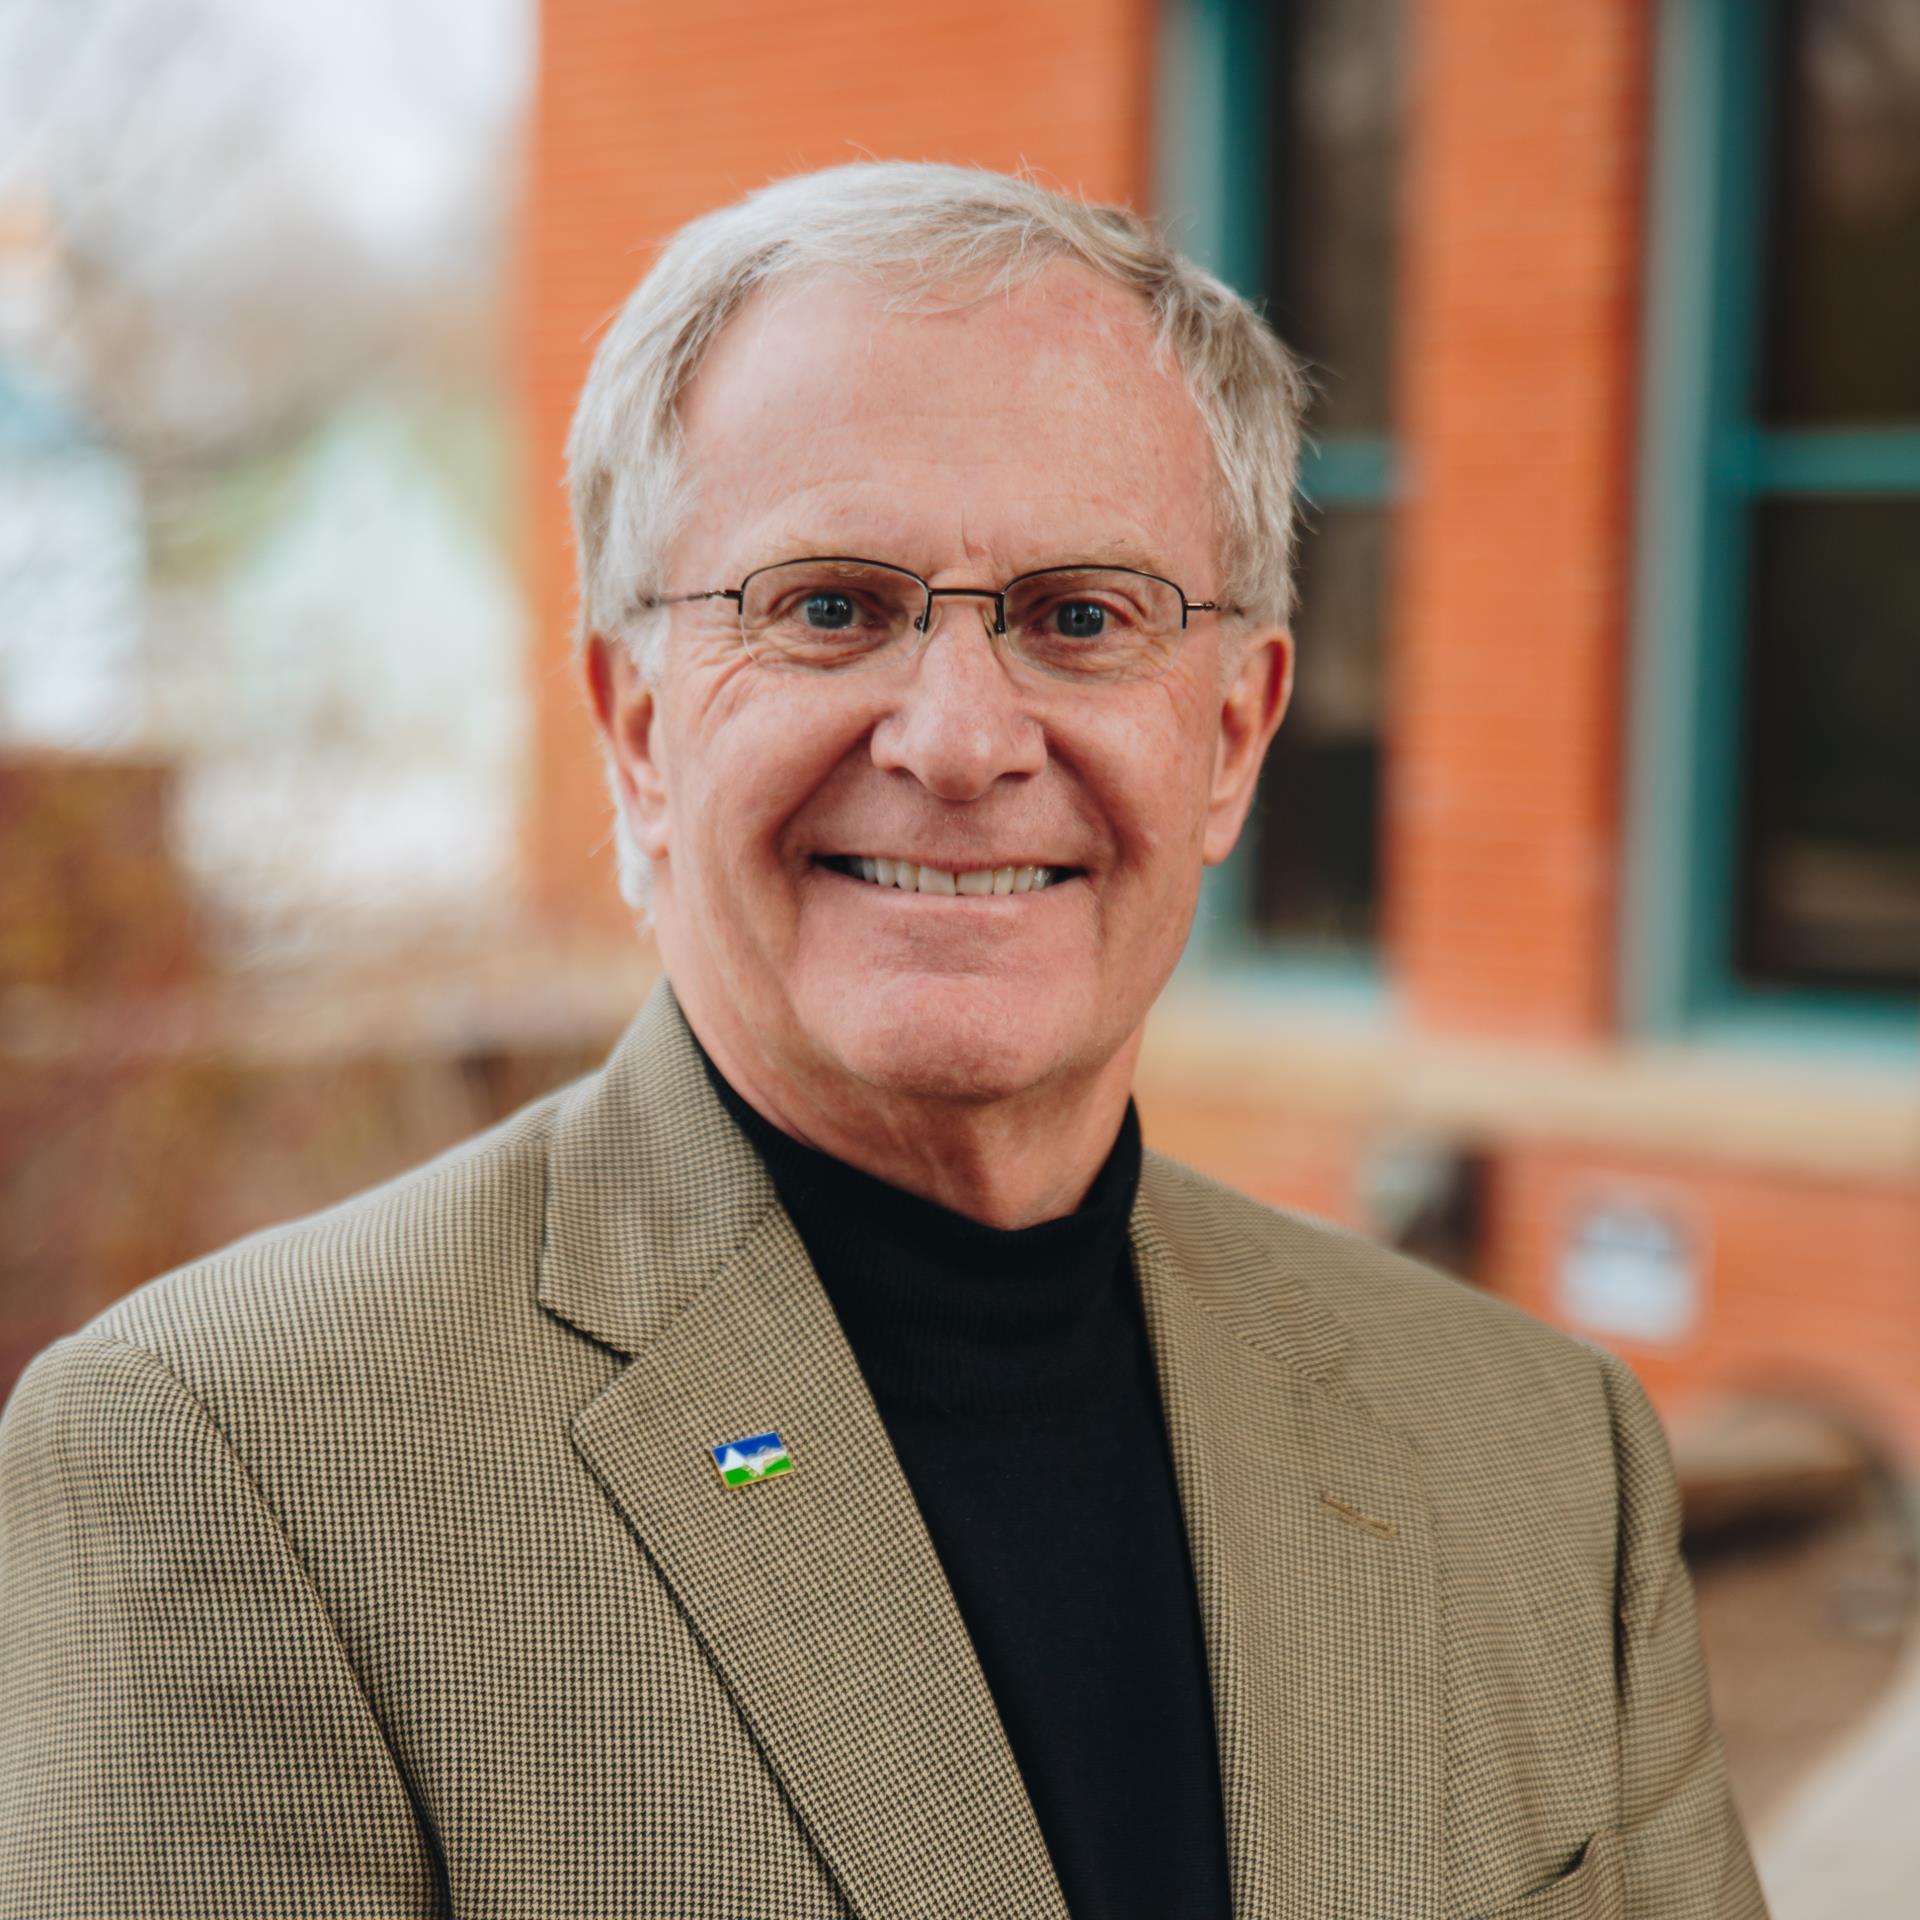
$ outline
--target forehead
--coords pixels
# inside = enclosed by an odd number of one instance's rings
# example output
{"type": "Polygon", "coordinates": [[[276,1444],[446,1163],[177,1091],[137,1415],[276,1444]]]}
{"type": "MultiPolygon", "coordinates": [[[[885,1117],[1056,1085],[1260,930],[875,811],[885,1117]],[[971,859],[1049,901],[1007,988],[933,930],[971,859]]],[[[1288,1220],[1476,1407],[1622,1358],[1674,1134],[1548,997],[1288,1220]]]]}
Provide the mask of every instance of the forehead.
{"type": "Polygon", "coordinates": [[[902,312],[881,291],[843,276],[824,276],[764,291],[724,330],[683,399],[681,415],[696,509],[677,559],[743,567],[794,552],[852,551],[933,571],[974,561],[1013,570],[1062,558],[1158,559],[1171,575],[1210,587],[1216,554],[1214,457],[1204,425],[1174,362],[1156,363],[1152,314],[1142,297],[1076,264],[1056,263],[1020,286],[969,298],[962,289],[902,312]]]}

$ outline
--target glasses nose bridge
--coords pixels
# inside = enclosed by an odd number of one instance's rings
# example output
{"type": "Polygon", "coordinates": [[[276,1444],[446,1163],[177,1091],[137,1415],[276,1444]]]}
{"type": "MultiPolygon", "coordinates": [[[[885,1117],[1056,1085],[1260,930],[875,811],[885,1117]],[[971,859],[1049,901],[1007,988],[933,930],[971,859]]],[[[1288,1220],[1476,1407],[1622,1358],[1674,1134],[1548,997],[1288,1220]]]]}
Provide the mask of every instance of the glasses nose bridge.
{"type": "Polygon", "coordinates": [[[935,601],[941,598],[964,597],[987,600],[993,602],[993,617],[990,630],[995,636],[1005,635],[1005,590],[965,586],[943,587],[925,586],[926,600],[923,612],[916,626],[923,639],[931,633],[936,617],[935,601]]]}

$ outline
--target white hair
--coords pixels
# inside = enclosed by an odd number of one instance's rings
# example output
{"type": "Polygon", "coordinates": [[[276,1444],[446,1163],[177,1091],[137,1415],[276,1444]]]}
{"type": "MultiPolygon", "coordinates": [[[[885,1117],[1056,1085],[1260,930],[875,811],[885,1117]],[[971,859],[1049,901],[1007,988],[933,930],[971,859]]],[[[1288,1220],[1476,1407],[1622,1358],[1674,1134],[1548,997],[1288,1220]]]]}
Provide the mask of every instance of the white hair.
{"type": "MultiPolygon", "coordinates": [[[[1260,625],[1285,624],[1293,607],[1294,492],[1308,386],[1299,364],[1254,308],[1222,282],[1172,250],[1153,224],[1126,208],[1085,203],[1020,176],[934,163],[858,163],[777,181],[678,230],[625,304],[597,350],[575,411],[567,452],[580,581],[578,643],[595,633],[621,640],[649,676],[657,670],[666,559],[694,504],[683,468],[678,403],[716,337],[754,294],[771,284],[824,273],[850,274],[884,289],[902,309],[940,290],[987,281],[987,292],[1015,286],[1059,260],[1076,261],[1143,296],[1156,323],[1155,358],[1171,353],[1208,431],[1218,467],[1224,601],[1260,625]]],[[[651,875],[627,823],[608,754],[621,894],[643,910],[651,875]]]]}

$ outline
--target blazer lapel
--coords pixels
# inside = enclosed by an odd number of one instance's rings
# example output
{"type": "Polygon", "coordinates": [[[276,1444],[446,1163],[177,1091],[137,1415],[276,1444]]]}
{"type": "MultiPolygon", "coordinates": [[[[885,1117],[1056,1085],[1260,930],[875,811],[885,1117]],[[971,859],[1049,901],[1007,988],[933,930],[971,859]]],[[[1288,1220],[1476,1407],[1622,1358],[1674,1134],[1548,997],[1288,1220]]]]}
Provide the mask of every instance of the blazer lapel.
{"type": "Polygon", "coordinates": [[[1270,1248],[1241,1244],[1190,1178],[1150,1155],[1133,1221],[1133,1246],[1189,1532],[1215,1696],[1235,1911],[1240,1920],[1425,1920],[1440,1913],[1443,1734],[1432,1521],[1413,1451],[1341,1390],[1342,1331],[1274,1261],[1270,1248]]]}
{"type": "Polygon", "coordinates": [[[962,1912],[1068,1919],[1040,1831],[969,1638],[906,1481],[824,1292],[756,1157],[718,1103],[670,992],[659,989],[603,1072],[584,1083],[561,1117],[553,1148],[549,1231],[540,1298],[557,1315],[631,1358],[574,1423],[574,1445],[668,1582],[852,1907],[867,1920],[948,1920],[962,1912]],[[777,1428],[794,1469],[764,1484],[726,1487],[708,1449],[777,1428]]]}

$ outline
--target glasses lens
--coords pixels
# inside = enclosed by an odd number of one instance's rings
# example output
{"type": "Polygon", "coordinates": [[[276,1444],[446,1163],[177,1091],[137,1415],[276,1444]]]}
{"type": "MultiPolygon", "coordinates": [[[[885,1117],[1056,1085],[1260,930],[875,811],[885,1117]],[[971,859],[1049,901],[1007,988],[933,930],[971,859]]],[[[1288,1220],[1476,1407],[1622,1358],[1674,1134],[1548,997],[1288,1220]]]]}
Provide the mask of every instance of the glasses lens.
{"type": "Polygon", "coordinates": [[[923,587],[912,575],[874,563],[842,560],[802,560],[759,570],[742,584],[741,623],[748,650],[758,663],[827,671],[865,664],[912,629],[926,605],[923,587]]]}
{"type": "Polygon", "coordinates": [[[1164,581],[1125,569],[1069,568],[1036,573],[1016,583],[1006,595],[1007,634],[1013,650],[1041,671],[1067,678],[1124,679],[1153,677],[1165,668],[1177,648],[1182,630],[1184,600],[1179,590],[1164,581]]]}

